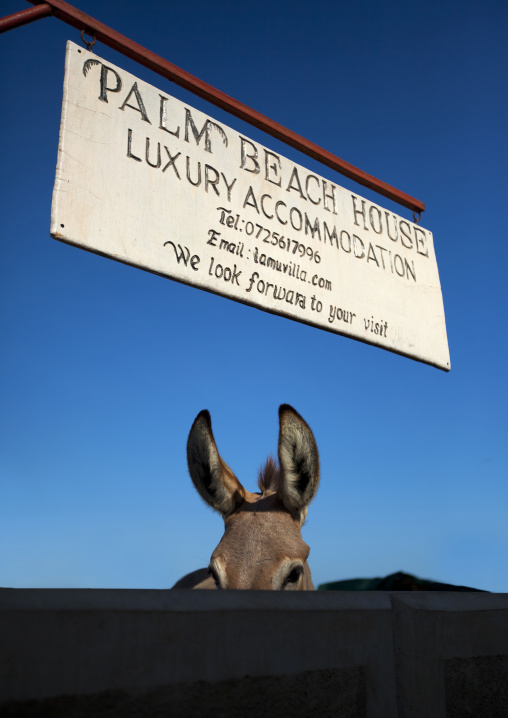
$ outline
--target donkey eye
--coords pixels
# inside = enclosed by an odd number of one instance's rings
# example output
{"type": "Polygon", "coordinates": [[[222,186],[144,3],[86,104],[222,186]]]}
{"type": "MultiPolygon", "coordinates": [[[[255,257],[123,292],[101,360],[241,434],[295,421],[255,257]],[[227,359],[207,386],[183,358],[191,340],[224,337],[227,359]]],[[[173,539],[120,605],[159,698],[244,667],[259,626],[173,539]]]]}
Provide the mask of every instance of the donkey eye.
{"type": "Polygon", "coordinates": [[[291,571],[286,578],[282,587],[290,589],[295,587],[299,580],[302,574],[303,570],[301,566],[295,566],[291,571]]]}
{"type": "Polygon", "coordinates": [[[220,588],[220,583],[218,575],[214,568],[211,566],[209,566],[208,571],[209,574],[213,579],[217,588],[220,588]]]}

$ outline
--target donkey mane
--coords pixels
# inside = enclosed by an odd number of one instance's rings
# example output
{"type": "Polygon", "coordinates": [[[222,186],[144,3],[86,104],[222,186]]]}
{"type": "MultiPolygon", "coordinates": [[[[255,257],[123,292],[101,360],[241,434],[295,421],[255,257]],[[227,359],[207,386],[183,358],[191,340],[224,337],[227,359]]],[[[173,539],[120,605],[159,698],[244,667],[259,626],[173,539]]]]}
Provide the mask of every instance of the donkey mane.
{"type": "Polygon", "coordinates": [[[271,454],[267,459],[263,467],[260,468],[258,474],[258,487],[262,494],[265,495],[269,492],[277,492],[278,486],[279,485],[280,471],[278,464],[271,454]]]}

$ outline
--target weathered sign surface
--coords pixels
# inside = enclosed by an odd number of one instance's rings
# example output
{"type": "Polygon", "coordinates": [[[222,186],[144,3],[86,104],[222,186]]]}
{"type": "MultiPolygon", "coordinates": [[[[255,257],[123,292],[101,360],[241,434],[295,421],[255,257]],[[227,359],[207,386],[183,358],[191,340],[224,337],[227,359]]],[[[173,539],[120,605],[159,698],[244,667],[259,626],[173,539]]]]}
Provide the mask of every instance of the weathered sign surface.
{"type": "Polygon", "coordinates": [[[381,347],[449,371],[450,365],[442,298],[432,235],[429,231],[345,189],[266,148],[69,41],[67,48],[63,108],[51,225],[51,236],[94,252],[261,309],[381,347]]]}

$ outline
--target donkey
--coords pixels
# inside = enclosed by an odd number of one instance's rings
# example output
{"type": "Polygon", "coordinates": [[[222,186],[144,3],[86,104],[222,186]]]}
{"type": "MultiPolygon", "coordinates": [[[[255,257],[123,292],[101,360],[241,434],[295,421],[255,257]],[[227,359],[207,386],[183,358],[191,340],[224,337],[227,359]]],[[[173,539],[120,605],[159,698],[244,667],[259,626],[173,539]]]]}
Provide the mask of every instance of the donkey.
{"type": "Polygon", "coordinates": [[[248,492],[220,456],[213,436],[210,415],[206,409],[200,412],[193,423],[187,443],[187,458],[190,475],[196,489],[205,502],[222,515],[225,523],[224,535],[212,555],[208,569],[200,569],[180,579],[173,588],[285,590],[315,590],[307,560],[310,548],[302,539],[300,531],[306,517],[309,504],[316,493],[319,481],[319,460],[317,447],[312,431],[300,415],[290,405],[282,404],[279,409],[278,468],[272,458],[268,459],[258,478],[259,493],[248,492]]]}

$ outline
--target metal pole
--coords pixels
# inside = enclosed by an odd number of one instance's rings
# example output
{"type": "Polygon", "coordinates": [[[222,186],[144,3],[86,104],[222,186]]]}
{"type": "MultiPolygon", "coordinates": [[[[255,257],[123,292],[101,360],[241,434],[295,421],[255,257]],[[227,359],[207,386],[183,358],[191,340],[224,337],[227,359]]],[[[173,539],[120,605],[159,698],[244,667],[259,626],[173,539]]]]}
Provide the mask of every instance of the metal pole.
{"type": "Polygon", "coordinates": [[[45,3],[33,7],[2,18],[0,18],[0,33],[2,33],[15,28],[32,22],[44,17],[50,16],[52,13],[52,9],[50,5],[45,3]]]}
{"type": "MultiPolygon", "coordinates": [[[[54,16],[79,30],[86,30],[106,45],[213,104],[241,119],[358,183],[418,213],[425,210],[424,203],[359,169],[317,145],[199,79],[62,0],[49,0],[43,5],[50,5],[54,16]]],[[[44,0],[27,0],[37,6],[42,5],[44,0]]]]}

